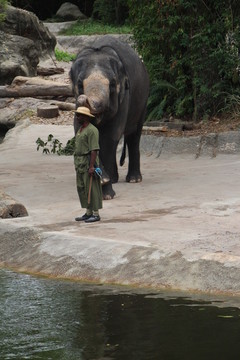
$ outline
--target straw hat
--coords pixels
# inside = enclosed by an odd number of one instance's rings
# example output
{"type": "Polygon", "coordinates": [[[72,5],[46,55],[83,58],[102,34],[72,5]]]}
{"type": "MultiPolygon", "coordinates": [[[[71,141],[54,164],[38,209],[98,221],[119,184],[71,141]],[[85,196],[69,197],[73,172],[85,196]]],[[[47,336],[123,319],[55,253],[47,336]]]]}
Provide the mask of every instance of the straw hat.
{"type": "Polygon", "coordinates": [[[76,111],[75,112],[75,113],[80,114],[82,114],[90,117],[94,117],[95,116],[91,114],[89,108],[85,107],[78,107],[76,111]]]}

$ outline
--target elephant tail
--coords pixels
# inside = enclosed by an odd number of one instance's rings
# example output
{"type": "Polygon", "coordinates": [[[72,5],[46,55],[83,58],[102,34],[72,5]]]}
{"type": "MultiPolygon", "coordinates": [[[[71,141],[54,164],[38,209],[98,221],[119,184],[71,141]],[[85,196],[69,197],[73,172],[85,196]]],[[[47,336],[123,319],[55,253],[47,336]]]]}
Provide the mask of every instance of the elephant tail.
{"type": "Polygon", "coordinates": [[[123,148],[120,160],[120,166],[123,166],[125,161],[126,153],[126,140],[124,136],[124,141],[123,148]]]}

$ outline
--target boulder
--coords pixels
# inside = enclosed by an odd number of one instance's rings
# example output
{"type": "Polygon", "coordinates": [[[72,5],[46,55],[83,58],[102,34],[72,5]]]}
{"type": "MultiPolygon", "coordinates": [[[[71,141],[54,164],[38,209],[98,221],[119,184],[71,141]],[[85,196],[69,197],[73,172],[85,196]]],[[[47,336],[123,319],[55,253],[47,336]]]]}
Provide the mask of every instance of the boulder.
{"type": "Polygon", "coordinates": [[[38,53],[39,58],[44,57],[53,53],[57,42],[55,37],[45,26],[38,18],[35,14],[22,9],[16,8],[12,6],[7,6],[6,18],[3,24],[3,31],[7,33],[13,35],[17,35],[29,39],[33,41],[38,53]]]}
{"type": "Polygon", "coordinates": [[[17,201],[7,194],[0,190],[0,218],[4,219],[9,218],[23,217],[28,216],[28,213],[24,205],[23,205],[17,201]]]}
{"type": "Polygon", "coordinates": [[[8,130],[14,127],[23,119],[25,119],[37,113],[37,107],[40,105],[44,105],[44,102],[40,99],[28,98],[21,98],[15,99],[11,98],[1,99],[0,104],[0,131],[3,130],[3,131],[8,130]]]}
{"type": "MultiPolygon", "coordinates": [[[[62,49],[62,51],[66,51],[73,54],[78,54],[81,49],[87,46],[91,46],[96,40],[100,39],[103,35],[88,35],[70,36],[66,36],[58,35],[57,37],[58,43],[57,47],[62,49]]],[[[127,43],[135,49],[135,45],[134,43],[132,34],[111,34],[111,36],[118,40],[122,41],[127,43]]]]}
{"type": "Polygon", "coordinates": [[[65,21],[78,20],[78,19],[82,20],[86,19],[86,16],[81,12],[77,6],[69,2],[67,2],[62,4],[56,14],[56,17],[65,21]]]}
{"type": "Polygon", "coordinates": [[[6,19],[0,26],[0,85],[10,84],[15,77],[19,75],[26,76],[35,76],[37,73],[37,67],[40,58],[44,58],[53,55],[56,44],[56,39],[43,24],[34,14],[21,9],[18,9],[11,6],[7,6],[6,15],[6,19]]]}
{"type": "Polygon", "coordinates": [[[15,35],[9,35],[0,30],[0,61],[1,65],[0,70],[0,85],[10,84],[15,77],[20,75],[23,76],[36,76],[37,66],[39,62],[38,52],[35,45],[33,41],[27,38],[15,35]]]}

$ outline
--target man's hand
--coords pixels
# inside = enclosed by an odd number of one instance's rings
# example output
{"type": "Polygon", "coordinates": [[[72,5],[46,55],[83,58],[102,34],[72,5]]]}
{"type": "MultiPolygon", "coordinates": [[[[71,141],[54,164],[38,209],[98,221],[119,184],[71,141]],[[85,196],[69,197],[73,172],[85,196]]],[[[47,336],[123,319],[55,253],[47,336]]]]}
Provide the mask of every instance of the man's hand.
{"type": "Polygon", "coordinates": [[[94,175],[94,171],[95,171],[94,167],[89,167],[88,172],[89,176],[93,176],[94,175]]]}

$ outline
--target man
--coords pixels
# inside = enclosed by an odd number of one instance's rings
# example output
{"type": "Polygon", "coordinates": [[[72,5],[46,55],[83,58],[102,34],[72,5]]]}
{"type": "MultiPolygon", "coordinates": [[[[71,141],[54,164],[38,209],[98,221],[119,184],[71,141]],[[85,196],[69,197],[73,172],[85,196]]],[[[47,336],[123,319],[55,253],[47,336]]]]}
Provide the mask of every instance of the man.
{"type": "Polygon", "coordinates": [[[75,145],[74,162],[76,173],[77,190],[82,208],[86,208],[86,212],[83,216],[75,218],[76,221],[84,221],[87,223],[92,223],[100,220],[99,211],[102,207],[102,190],[100,178],[99,176],[95,175],[95,167],[99,167],[99,158],[98,154],[99,148],[99,134],[98,130],[94,125],[90,123],[90,119],[94,117],[90,112],[90,110],[86,107],[78,107],[75,112],[76,116],[76,120],[79,124],[80,127],[75,136],[75,145]]]}

